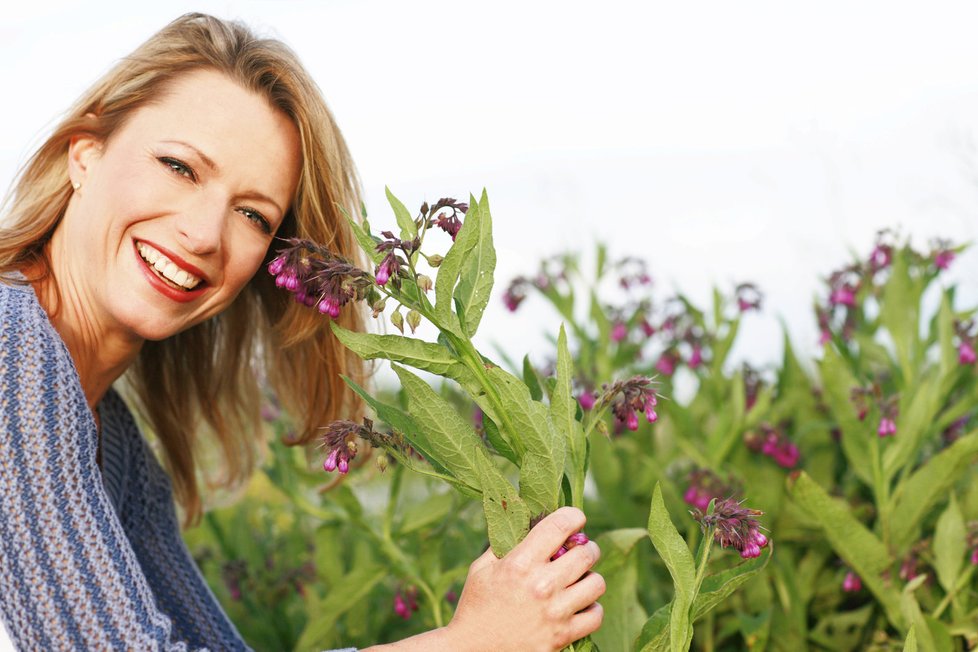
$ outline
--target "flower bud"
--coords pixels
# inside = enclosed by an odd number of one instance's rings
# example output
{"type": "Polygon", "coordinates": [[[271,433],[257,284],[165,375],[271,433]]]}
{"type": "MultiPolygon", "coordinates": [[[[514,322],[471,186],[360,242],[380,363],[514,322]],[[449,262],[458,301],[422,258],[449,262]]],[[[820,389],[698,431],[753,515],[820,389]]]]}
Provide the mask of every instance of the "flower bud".
{"type": "Polygon", "coordinates": [[[389,466],[390,460],[389,456],[385,453],[381,453],[375,458],[375,463],[379,471],[385,472],[389,466]]]}
{"type": "Polygon", "coordinates": [[[391,324],[394,326],[403,334],[404,331],[403,328],[404,319],[399,310],[392,313],[390,317],[391,324]]]}
{"type": "Polygon", "coordinates": [[[407,317],[407,322],[411,329],[412,335],[417,328],[420,324],[421,320],[421,316],[419,312],[413,309],[408,312],[407,317]]]}
{"type": "Polygon", "coordinates": [[[375,319],[383,312],[386,306],[386,297],[383,297],[378,300],[372,305],[372,315],[375,319]]]}
{"type": "Polygon", "coordinates": [[[430,291],[433,287],[433,283],[432,279],[428,276],[423,274],[419,274],[417,278],[417,285],[422,291],[426,293],[430,291]]]}
{"type": "Polygon", "coordinates": [[[430,266],[436,268],[440,266],[444,259],[441,255],[436,254],[431,256],[427,259],[430,266]]]}

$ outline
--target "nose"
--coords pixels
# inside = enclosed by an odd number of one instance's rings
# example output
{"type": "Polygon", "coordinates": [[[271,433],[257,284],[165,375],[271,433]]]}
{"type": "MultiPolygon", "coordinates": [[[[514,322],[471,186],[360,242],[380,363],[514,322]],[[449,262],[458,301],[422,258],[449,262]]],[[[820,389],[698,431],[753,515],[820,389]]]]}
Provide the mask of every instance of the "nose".
{"type": "Polygon", "coordinates": [[[220,250],[223,241],[228,211],[226,202],[212,198],[195,204],[183,211],[177,221],[177,233],[180,244],[184,246],[189,253],[202,256],[215,253],[220,250]]]}

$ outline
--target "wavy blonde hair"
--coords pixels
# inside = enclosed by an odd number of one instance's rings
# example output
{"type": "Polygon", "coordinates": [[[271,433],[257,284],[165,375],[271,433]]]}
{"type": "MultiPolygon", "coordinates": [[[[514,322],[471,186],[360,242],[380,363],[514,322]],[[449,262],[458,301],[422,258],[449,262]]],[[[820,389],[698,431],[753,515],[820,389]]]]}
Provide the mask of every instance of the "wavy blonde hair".
{"type": "MultiPolygon", "coordinates": [[[[276,396],[295,419],[296,432],[287,443],[308,444],[319,426],[357,408],[355,398],[339,378],[339,373],[363,381],[364,364],[332,337],[324,319],[274,287],[274,279],[261,270],[223,314],[160,342],[147,341],[127,375],[140,411],[160,440],[163,459],[187,523],[197,522],[203,510],[198,474],[212,486],[232,488],[246,480],[254,469],[262,441],[259,408],[262,399],[259,377],[264,375],[276,396]],[[207,441],[216,442],[225,462],[219,474],[203,472],[200,462],[207,441]]],[[[280,41],[258,37],[244,25],[193,12],[176,19],[113,67],[79,99],[21,171],[8,197],[0,235],[0,276],[28,268],[42,270],[39,279],[51,274],[45,246],[63,216],[71,193],[67,164],[68,146],[73,136],[85,133],[107,141],[134,111],[157,98],[169,83],[186,72],[203,69],[217,70],[244,87],[262,96],[296,124],[301,142],[302,166],[297,191],[277,236],[306,238],[328,244],[334,251],[359,261],[359,250],[341,212],[340,206],[357,215],[360,203],[359,181],[345,142],[319,90],[294,53],[280,41]]],[[[347,309],[338,320],[346,328],[363,329],[364,315],[347,309]]]]}

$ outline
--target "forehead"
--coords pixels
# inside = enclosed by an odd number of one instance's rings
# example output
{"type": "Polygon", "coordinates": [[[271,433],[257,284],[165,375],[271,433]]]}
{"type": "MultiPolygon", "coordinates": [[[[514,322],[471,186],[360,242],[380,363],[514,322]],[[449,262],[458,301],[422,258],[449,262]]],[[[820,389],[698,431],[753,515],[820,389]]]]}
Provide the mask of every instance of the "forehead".
{"type": "Polygon", "coordinates": [[[296,182],[301,158],[298,132],[292,121],[280,110],[272,106],[266,98],[246,88],[219,72],[205,69],[180,75],[165,86],[155,100],[134,111],[113,139],[148,141],[145,145],[167,141],[185,142],[203,153],[224,173],[252,180],[272,176],[284,177],[278,185],[289,186],[288,198],[296,182]]]}

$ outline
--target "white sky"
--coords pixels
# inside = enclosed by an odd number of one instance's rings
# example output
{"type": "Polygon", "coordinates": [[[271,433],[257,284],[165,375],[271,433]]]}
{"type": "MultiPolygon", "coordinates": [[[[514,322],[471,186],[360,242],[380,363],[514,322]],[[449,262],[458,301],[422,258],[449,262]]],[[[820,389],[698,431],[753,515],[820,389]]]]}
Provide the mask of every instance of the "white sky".
{"type": "MultiPolygon", "coordinates": [[[[0,184],[5,186],[51,122],[107,67],[176,15],[193,9],[240,19],[294,47],[325,92],[358,162],[375,227],[388,215],[382,187],[389,185],[410,208],[445,195],[461,197],[488,187],[495,220],[500,286],[517,273],[531,273],[540,257],[568,248],[590,252],[595,238],[608,242],[615,254],[644,256],[663,291],[676,286],[705,303],[711,285],[753,280],[767,293],[766,312],[745,324],[738,355],[763,363],[780,354],[778,318],[784,318],[801,347],[813,350],[817,336],[809,308],[819,277],[847,260],[849,250],[868,252],[876,229],[897,226],[923,246],[931,236],[978,241],[978,40],[974,35],[978,9],[966,2],[819,2],[800,9],[786,2],[581,2],[289,1],[273,2],[28,2],[5,8],[0,27],[0,52],[6,84],[0,132],[0,184]]],[[[515,357],[542,346],[544,330],[556,331],[556,321],[537,299],[510,317],[495,296],[485,319],[483,339],[499,341],[515,357]]],[[[978,253],[971,252],[952,267],[966,298],[978,303],[978,253]]]]}

